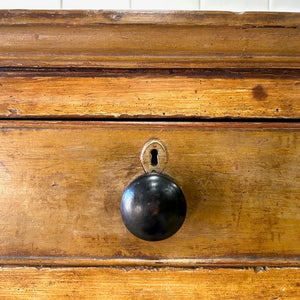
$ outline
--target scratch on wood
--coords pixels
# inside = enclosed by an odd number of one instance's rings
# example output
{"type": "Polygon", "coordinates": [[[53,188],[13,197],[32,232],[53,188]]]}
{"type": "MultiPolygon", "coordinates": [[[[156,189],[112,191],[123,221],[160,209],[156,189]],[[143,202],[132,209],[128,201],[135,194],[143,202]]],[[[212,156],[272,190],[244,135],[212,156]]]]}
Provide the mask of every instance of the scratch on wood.
{"type": "Polygon", "coordinates": [[[14,117],[18,116],[18,109],[9,108],[8,111],[10,112],[9,117],[14,117]]]}
{"type": "Polygon", "coordinates": [[[239,227],[241,214],[242,209],[243,205],[243,199],[241,199],[241,203],[239,208],[237,222],[237,227],[239,227]]]}
{"type": "Polygon", "coordinates": [[[10,175],[10,173],[8,169],[6,167],[2,161],[0,161],[0,165],[1,165],[6,174],[10,175]]]}
{"type": "Polygon", "coordinates": [[[262,267],[258,266],[254,268],[254,271],[256,274],[262,272],[268,272],[269,270],[269,268],[267,267],[262,267]]]}

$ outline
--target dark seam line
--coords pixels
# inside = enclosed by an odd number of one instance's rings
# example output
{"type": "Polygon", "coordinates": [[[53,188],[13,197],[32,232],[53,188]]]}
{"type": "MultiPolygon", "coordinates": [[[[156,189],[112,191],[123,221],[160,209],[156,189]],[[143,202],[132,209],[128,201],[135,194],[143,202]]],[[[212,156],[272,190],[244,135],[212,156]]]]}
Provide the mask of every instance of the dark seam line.
{"type": "Polygon", "coordinates": [[[182,122],[186,123],[193,122],[193,123],[197,122],[201,123],[202,122],[217,122],[221,123],[226,122],[226,123],[230,122],[235,123],[291,123],[300,122],[300,118],[288,118],[290,119],[282,118],[247,118],[240,119],[226,118],[183,118],[185,117],[179,118],[170,118],[166,117],[162,118],[142,118],[138,117],[120,118],[109,118],[89,117],[85,117],[79,116],[81,117],[73,117],[69,118],[65,117],[34,117],[26,118],[28,117],[8,118],[0,118],[0,121],[71,121],[69,122],[76,121],[92,121],[123,122],[133,122],[131,121],[138,122],[154,122],[152,123],[161,122],[182,122]]]}

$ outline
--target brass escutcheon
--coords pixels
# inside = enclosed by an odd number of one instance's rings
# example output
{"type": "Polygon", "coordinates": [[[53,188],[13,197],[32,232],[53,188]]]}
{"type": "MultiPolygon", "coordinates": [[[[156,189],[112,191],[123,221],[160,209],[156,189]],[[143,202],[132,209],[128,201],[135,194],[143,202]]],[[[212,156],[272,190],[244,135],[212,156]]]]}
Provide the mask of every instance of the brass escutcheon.
{"type": "Polygon", "coordinates": [[[140,157],[141,162],[145,172],[149,173],[153,172],[162,173],[162,172],[166,166],[168,159],[167,151],[165,146],[162,143],[162,142],[156,139],[152,139],[145,144],[142,150],[140,157]]]}

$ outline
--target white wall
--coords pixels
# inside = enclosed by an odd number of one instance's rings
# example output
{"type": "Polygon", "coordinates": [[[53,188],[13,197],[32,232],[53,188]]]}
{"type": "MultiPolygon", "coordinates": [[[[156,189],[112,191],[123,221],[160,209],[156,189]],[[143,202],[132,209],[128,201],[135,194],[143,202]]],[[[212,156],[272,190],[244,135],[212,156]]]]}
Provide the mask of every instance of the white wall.
{"type": "Polygon", "coordinates": [[[147,10],[211,10],[234,11],[275,11],[300,12],[300,0],[0,0],[0,9],[124,9],[147,10]]]}

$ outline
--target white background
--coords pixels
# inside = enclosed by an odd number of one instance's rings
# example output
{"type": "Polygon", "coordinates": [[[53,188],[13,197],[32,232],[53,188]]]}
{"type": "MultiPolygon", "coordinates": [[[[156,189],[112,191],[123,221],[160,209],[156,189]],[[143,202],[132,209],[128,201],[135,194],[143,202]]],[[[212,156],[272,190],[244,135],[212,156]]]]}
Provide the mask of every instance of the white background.
{"type": "Polygon", "coordinates": [[[232,11],[240,12],[245,11],[265,11],[300,12],[300,0],[5,0],[0,0],[0,9],[121,9],[150,10],[209,10],[232,11]]]}

